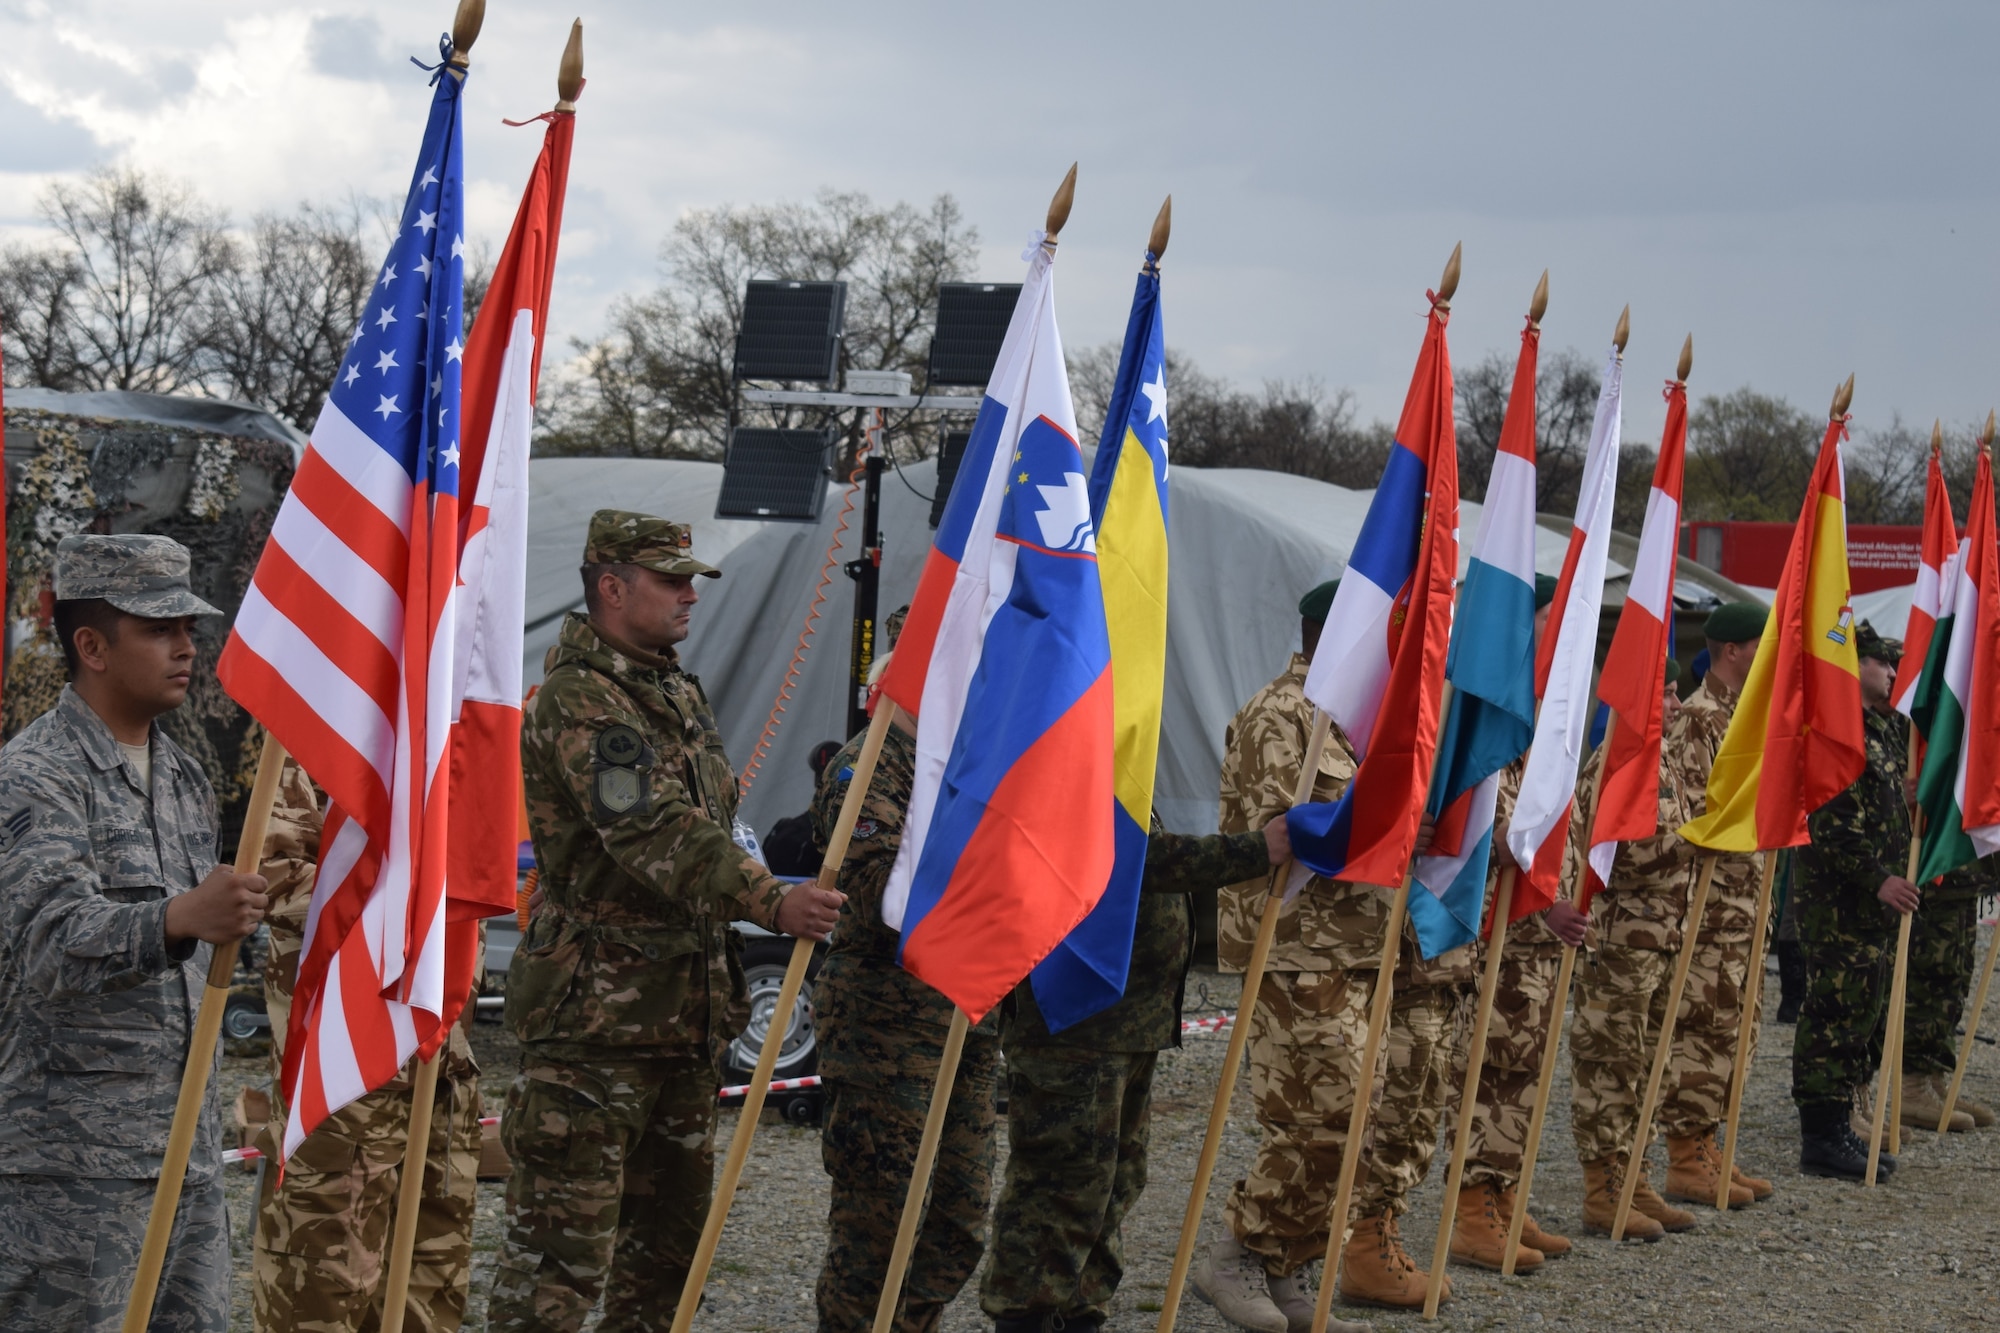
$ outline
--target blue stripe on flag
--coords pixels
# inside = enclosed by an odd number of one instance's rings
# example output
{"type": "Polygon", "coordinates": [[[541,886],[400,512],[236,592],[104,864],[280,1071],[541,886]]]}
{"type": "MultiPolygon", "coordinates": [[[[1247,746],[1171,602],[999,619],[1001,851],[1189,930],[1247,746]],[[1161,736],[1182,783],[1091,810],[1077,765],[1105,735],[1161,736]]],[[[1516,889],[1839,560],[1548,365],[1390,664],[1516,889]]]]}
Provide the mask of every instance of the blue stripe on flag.
{"type": "Polygon", "coordinates": [[[1407,447],[1399,443],[1392,447],[1374,498],[1349,558],[1348,573],[1357,573],[1394,596],[1409,581],[1415,569],[1420,547],[1425,509],[1426,465],[1407,447]]]}
{"type": "Polygon", "coordinates": [[[1034,997],[1050,1033],[1059,1032],[1108,1008],[1123,996],[1129,970],[1135,922],[1147,848],[1147,832],[1119,804],[1114,813],[1115,864],[1103,896],[1084,919],[1030,974],[1034,997]]]}

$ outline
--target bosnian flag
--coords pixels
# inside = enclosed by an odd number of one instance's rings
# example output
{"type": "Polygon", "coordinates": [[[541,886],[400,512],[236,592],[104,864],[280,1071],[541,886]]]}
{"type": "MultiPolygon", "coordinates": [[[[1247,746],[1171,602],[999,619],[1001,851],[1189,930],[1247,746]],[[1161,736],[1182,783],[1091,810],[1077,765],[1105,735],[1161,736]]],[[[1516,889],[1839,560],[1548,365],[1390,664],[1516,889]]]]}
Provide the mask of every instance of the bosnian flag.
{"type": "Polygon", "coordinates": [[[1905,715],[1915,718],[1918,681],[1925,675],[1934,643],[1940,653],[1950,640],[1948,623],[1943,638],[1937,638],[1938,623],[1951,617],[1961,556],[1959,538],[1941,462],[1942,434],[1934,428],[1932,452],[1929,461],[1919,568],[1906,625],[1903,653],[1891,695],[1893,707],[1905,715]]]}
{"type": "Polygon", "coordinates": [[[2000,849],[2000,549],[1996,549],[1994,482],[1989,450],[1983,441],[1977,461],[1960,570],[1954,582],[1952,614],[1939,620],[1923,682],[1917,687],[1917,723],[1927,738],[1918,787],[1918,802],[1926,816],[1917,879],[1922,884],[2000,849]]]}
{"type": "Polygon", "coordinates": [[[906,622],[882,682],[883,695],[917,719],[915,776],[904,835],[884,896],[883,919],[902,932],[899,961],[977,1021],[1062,941],[1103,895],[1114,863],[1114,742],[1111,662],[1089,495],[1054,309],[1052,244],[1038,243],[1029,250],[1027,275],[906,622]]]}
{"type": "Polygon", "coordinates": [[[1585,881],[1579,904],[1586,911],[1592,898],[1607,885],[1620,842],[1648,839],[1658,831],[1658,793],[1663,727],[1664,672],[1671,642],[1672,608],[1687,432],[1686,383],[1676,380],[1666,385],[1667,416],[1637,554],[1624,604],[1600,679],[1599,695],[1615,714],[1589,838],[1585,881]]]}
{"type": "MultiPolygon", "coordinates": [[[[1409,868],[1425,806],[1437,743],[1457,560],[1458,494],[1452,376],[1446,337],[1448,311],[1433,299],[1425,337],[1389,457],[1331,607],[1306,680],[1305,695],[1342,727],[1362,761],[1340,801],[1297,806],[1286,817],[1297,865],[1330,879],[1399,887],[1409,868]]],[[[1295,866],[1291,893],[1305,881],[1295,866]]]]}
{"type": "Polygon", "coordinates": [[[1526,749],[1534,730],[1536,465],[1535,440],[1539,328],[1528,320],[1483,507],[1481,525],[1452,628],[1446,675],[1455,689],[1443,727],[1429,809],[1437,823],[1431,853],[1417,858],[1411,877],[1424,891],[1410,893],[1408,909],[1426,959],[1474,940],[1481,927],[1500,772],[1526,749]]]}
{"type": "Polygon", "coordinates": [[[1508,835],[1508,847],[1523,870],[1514,900],[1515,919],[1548,908],[1558,897],[1570,812],[1583,752],[1588,742],[1595,654],[1612,522],[1622,430],[1622,358],[1615,346],[1609,358],[1597,408],[1571,537],[1549,615],[1549,632],[1537,649],[1536,677],[1541,708],[1508,835]]]}

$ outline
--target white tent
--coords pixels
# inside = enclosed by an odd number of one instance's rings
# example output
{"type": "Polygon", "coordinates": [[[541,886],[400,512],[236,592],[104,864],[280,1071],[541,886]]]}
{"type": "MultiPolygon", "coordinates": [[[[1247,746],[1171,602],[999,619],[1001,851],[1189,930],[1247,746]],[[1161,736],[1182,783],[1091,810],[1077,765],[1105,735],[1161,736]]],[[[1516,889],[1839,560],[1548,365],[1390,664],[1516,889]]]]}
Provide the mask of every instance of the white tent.
{"type": "MultiPolygon", "coordinates": [[[[1167,677],[1156,803],[1169,827],[1190,832],[1215,828],[1223,731],[1242,702],[1280,672],[1298,641],[1297,600],[1304,591],[1343,570],[1373,493],[1265,471],[1179,468],[1172,473],[1172,570],[1167,677]]],[[[563,612],[581,603],[577,570],[587,518],[599,507],[631,508],[694,524],[694,553],[725,572],[715,583],[704,582],[683,661],[703,680],[734,763],[750,763],[788,672],[842,514],[845,487],[834,487],[816,525],[713,519],[722,473],[718,464],[620,459],[546,459],[533,462],[526,679],[537,682],[563,612]]],[[[848,514],[813,636],[744,806],[744,817],[760,832],[809,803],[811,780],[805,757],[822,740],[845,738],[853,586],[837,567],[858,556],[859,508],[848,514]]],[[[912,595],[932,535],[927,523],[936,465],[928,461],[889,471],[883,479],[881,612],[884,617],[912,595]]],[[[1741,595],[1733,586],[1684,559],[1676,599],[1692,606],[1741,595]]],[[[1558,573],[1568,535],[1566,525],[1538,533],[1537,569],[1558,573]]],[[[1462,505],[1462,540],[1468,544],[1477,531],[1480,506],[1462,505]]],[[[1620,603],[1626,567],[1614,560],[1607,603],[1620,603]]]]}

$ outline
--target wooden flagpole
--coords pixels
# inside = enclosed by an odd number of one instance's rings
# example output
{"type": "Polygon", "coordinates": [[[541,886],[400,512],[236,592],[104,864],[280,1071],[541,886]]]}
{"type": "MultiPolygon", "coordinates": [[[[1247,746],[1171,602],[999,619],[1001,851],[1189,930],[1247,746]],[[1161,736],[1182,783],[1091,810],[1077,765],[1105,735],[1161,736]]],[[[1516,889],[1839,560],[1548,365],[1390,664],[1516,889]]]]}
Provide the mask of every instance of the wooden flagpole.
{"type": "Polygon", "coordinates": [[[873,1326],[873,1333],[890,1333],[895,1323],[895,1315],[919,1227],[957,1071],[969,1025],[968,1016],[962,1008],[954,1009],[916,1157],[873,1326]]]}
{"type": "MultiPolygon", "coordinates": [[[[188,1052],[171,1127],[133,1285],[122,1325],[123,1333],[143,1333],[148,1326],[207,1089],[215,1047],[234,974],[239,945],[235,942],[215,946],[188,1052]]],[[[257,874],[285,756],[285,749],[267,730],[240,837],[234,869],[239,874],[257,874]]]]}
{"type": "MultiPolygon", "coordinates": [[[[671,1327],[672,1333],[686,1333],[693,1321],[745,1163],[783,1041],[814,949],[815,940],[803,936],[796,940],[745,1097],[671,1327]]],[[[887,733],[897,713],[896,705],[885,697],[880,700],[857,759],[817,880],[819,888],[834,889],[887,733]]]]}
{"type": "MultiPolygon", "coordinates": [[[[1575,964],[1577,948],[1565,945],[1561,956],[1542,1059],[1524,1147],[1520,1181],[1516,1188],[1516,1209],[1510,1221],[1501,1270],[1503,1277],[1514,1274],[1515,1256],[1524,1231],[1539,1148],[1551,1094],[1575,964]]],[[[1588,863],[1588,839],[1600,800],[1605,767],[1609,759],[1609,749],[1617,724],[1616,712],[1609,714],[1602,744],[1604,755],[1589,790],[1584,824],[1586,841],[1575,882],[1571,885],[1570,896],[1573,905],[1581,900],[1588,863]]]]}
{"type": "MultiPolygon", "coordinates": [[[[1285,884],[1293,863],[1288,861],[1272,870],[1257,934],[1245,973],[1241,1000],[1231,1032],[1162,1305],[1156,1333],[1172,1333],[1198,1233],[1207,1194],[1261,986],[1285,894],[1285,884]]],[[[1313,728],[1300,774],[1295,782],[1293,805],[1303,804],[1311,798],[1322,753],[1330,733],[1331,719],[1324,711],[1315,708],[1313,728]]]]}
{"type": "Polygon", "coordinates": [[[401,1333],[405,1321],[417,1230],[421,1206],[435,1096],[443,1053],[442,1046],[431,1058],[417,1061],[405,1152],[398,1189],[395,1223],[386,1282],[381,1326],[383,1333],[401,1333]]]}
{"type": "Polygon", "coordinates": [[[1938,1127],[1939,1134],[1946,1133],[1960,1093],[1970,1053],[1976,1038],[1980,1018],[1986,1004],[1997,963],[2000,963],[2000,928],[1996,928],[1983,965],[1973,1004],[1965,1016],[1965,1035],[1957,1055],[1954,1072],[1948,1089],[1938,1127]]]}
{"type": "Polygon", "coordinates": [[[1677,1016],[1703,922],[1718,854],[1705,853],[1684,926],[1684,936],[1670,984],[1664,1015],[1624,1175],[1611,1231],[1613,1242],[1622,1240],[1648,1147],[1666,1065],[1670,1055],[1677,1016]]]}
{"type": "MultiPolygon", "coordinates": [[[[1914,913],[1903,913],[1899,924],[1898,939],[1884,1041],[1879,1085],[1876,1091],[1870,1127],[1868,1165],[1863,1183],[1870,1187],[1876,1184],[1884,1133],[1885,1110],[1890,1121],[1890,1153],[1901,1150],[1895,1128],[1900,1116],[1900,1083],[1909,956],[1914,913]]],[[[1921,831],[1913,826],[1905,877],[1914,882],[1921,850],[1921,831]]],[[[1947,1132],[1949,1121],[1949,1109],[1940,1122],[1939,1133],[1947,1132]]],[[[1912,742],[1915,738],[1915,721],[1911,722],[1912,742]]],[[[1913,753],[1911,767],[1916,767],[1913,753]]]]}
{"type": "Polygon", "coordinates": [[[1749,965],[1742,998],[1743,1006],[1733,1064],[1719,1174],[1716,1204],[1718,1211],[1727,1211],[1734,1168],[1741,1109],[1749,1072],[1750,1053],[1756,1037],[1774,879],[1778,852],[1770,849],[1765,852],[1753,929],[1749,965]]]}
{"type": "Polygon", "coordinates": [[[1493,912],[1493,922],[1477,1012],[1469,1043],[1451,1158],[1424,1305],[1424,1318],[1435,1319],[1440,1303],[1456,1207],[1459,1198],[1482,1070],[1518,871],[1513,864],[1500,871],[1493,912]]]}

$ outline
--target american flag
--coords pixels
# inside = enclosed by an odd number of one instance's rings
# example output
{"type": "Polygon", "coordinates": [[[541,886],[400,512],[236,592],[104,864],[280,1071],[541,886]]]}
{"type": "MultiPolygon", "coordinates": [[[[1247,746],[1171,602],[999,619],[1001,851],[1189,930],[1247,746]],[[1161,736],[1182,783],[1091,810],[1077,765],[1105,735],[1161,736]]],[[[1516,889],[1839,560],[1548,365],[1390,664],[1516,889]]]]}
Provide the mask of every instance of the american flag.
{"type": "Polygon", "coordinates": [[[441,67],[422,144],[395,238],[283,504],[218,667],[223,686],[273,733],[329,796],[319,875],[306,927],[282,1078],[288,1114],[286,1155],[327,1115],[385,1082],[420,1048],[442,1041],[447,1008],[445,943],[450,755],[461,526],[459,504],[464,240],[461,105],[464,71],[441,67]]]}

